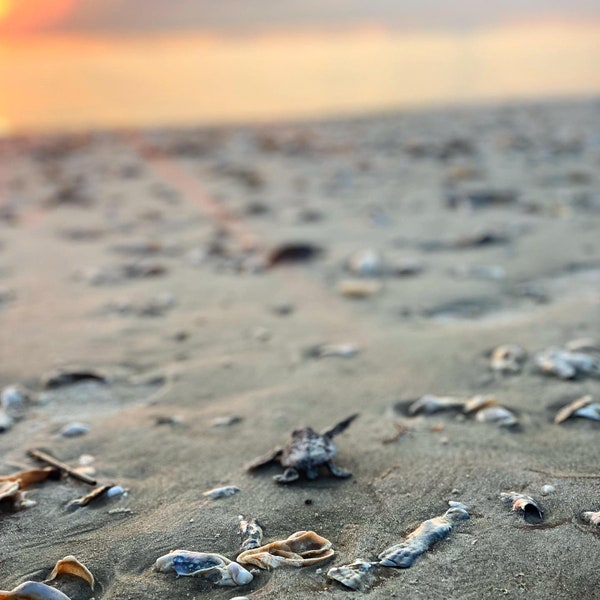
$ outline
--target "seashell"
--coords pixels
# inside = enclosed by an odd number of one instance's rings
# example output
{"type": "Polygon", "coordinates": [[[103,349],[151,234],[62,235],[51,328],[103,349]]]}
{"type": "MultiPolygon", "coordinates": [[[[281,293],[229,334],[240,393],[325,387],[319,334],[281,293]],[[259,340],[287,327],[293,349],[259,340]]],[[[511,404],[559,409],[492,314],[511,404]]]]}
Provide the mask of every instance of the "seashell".
{"type": "Polygon", "coordinates": [[[572,417],[580,417],[600,421],[600,403],[594,403],[591,395],[586,395],[575,400],[558,411],[553,422],[559,424],[572,417]]]}
{"type": "Polygon", "coordinates": [[[90,430],[90,426],[86,424],[78,422],[74,422],[66,425],[61,429],[60,434],[61,436],[70,438],[71,437],[78,437],[87,434],[90,430]]]}
{"type": "Polygon", "coordinates": [[[3,410],[7,415],[14,418],[18,418],[22,416],[26,410],[28,403],[32,400],[29,394],[23,387],[14,384],[3,389],[0,395],[0,403],[3,410]]]}
{"type": "Polygon", "coordinates": [[[116,485],[118,486],[113,486],[106,490],[105,495],[108,498],[119,496],[124,495],[122,496],[127,496],[127,491],[121,486],[116,485]]]}
{"type": "Polygon", "coordinates": [[[523,513],[524,520],[530,524],[538,524],[542,522],[544,516],[542,510],[535,500],[529,496],[515,492],[509,492],[507,493],[502,493],[500,496],[501,501],[506,504],[512,503],[512,511],[523,513]]]}
{"type": "Polygon", "coordinates": [[[175,550],[158,558],[155,564],[156,571],[166,573],[172,570],[179,576],[195,576],[202,577],[219,586],[227,586],[246,585],[252,581],[253,575],[240,565],[219,554],[180,550],[175,550]]]}
{"type": "Polygon", "coordinates": [[[545,496],[553,493],[556,491],[555,487],[549,484],[547,484],[542,486],[541,490],[541,494],[545,496]]]}
{"type": "Polygon", "coordinates": [[[90,503],[104,496],[113,486],[107,484],[95,488],[87,494],[79,498],[72,500],[67,507],[71,508],[75,508],[87,506],[90,503]]]}
{"type": "Polygon", "coordinates": [[[0,482],[16,482],[21,490],[22,489],[33,484],[42,482],[49,478],[59,479],[60,475],[60,471],[52,466],[39,469],[32,469],[20,471],[6,476],[0,476],[0,482]]]}
{"type": "Polygon", "coordinates": [[[411,416],[419,413],[432,414],[444,410],[463,408],[465,404],[464,400],[454,397],[442,397],[431,395],[424,395],[409,406],[408,412],[411,416]]]}
{"type": "Polygon", "coordinates": [[[464,404],[463,408],[463,412],[468,414],[473,413],[479,411],[484,408],[493,407],[499,406],[494,396],[477,395],[468,399],[464,404]]]}
{"type": "Polygon", "coordinates": [[[360,352],[360,348],[353,344],[328,344],[319,344],[310,346],[305,349],[303,353],[306,358],[319,358],[332,357],[351,358],[360,352]]]}
{"type": "Polygon", "coordinates": [[[318,477],[320,467],[325,466],[334,477],[347,478],[351,476],[350,472],[335,465],[332,461],[337,452],[337,448],[332,438],[341,433],[357,418],[358,414],[354,414],[319,434],[309,427],[293,431],[292,440],[286,447],[276,447],[268,453],[256,459],[245,467],[248,471],[253,471],[274,462],[280,463],[285,469],[284,473],[273,477],[277,483],[290,483],[299,479],[301,471],[309,479],[314,479],[318,477]]]}
{"type": "Polygon", "coordinates": [[[589,511],[587,511],[582,513],[582,518],[587,521],[596,526],[600,526],[600,511],[595,512],[589,511]]]}
{"type": "Polygon", "coordinates": [[[421,525],[406,537],[404,541],[385,550],[379,554],[380,565],[385,567],[406,568],[411,567],[416,558],[425,552],[436,542],[446,537],[452,530],[455,524],[462,520],[469,519],[469,513],[461,507],[451,507],[441,516],[424,521],[421,525]]]}
{"type": "Polygon", "coordinates": [[[600,376],[600,359],[583,352],[573,352],[561,349],[557,347],[551,347],[535,355],[535,362],[540,371],[547,374],[556,376],[561,379],[572,379],[581,375],[600,376]]]}
{"type": "Polygon", "coordinates": [[[515,415],[509,410],[501,406],[488,406],[477,411],[475,418],[478,422],[488,422],[497,424],[504,427],[511,427],[517,425],[518,421],[515,415]]]}
{"type": "Polygon", "coordinates": [[[227,427],[241,422],[242,418],[236,415],[228,415],[230,416],[218,417],[212,419],[210,423],[212,427],[227,427]]]}
{"type": "Polygon", "coordinates": [[[495,371],[505,374],[512,373],[518,373],[521,371],[527,355],[526,351],[520,346],[513,344],[506,344],[497,347],[493,350],[490,361],[491,368],[495,371]]]}
{"type": "Polygon", "coordinates": [[[0,484],[0,503],[8,503],[12,509],[17,511],[35,506],[36,502],[27,498],[26,492],[20,491],[18,481],[6,481],[0,484]]]}
{"type": "Polygon", "coordinates": [[[93,590],[95,585],[95,581],[94,577],[87,567],[81,563],[78,559],[71,555],[69,555],[58,561],[55,566],[49,577],[46,581],[51,581],[57,578],[58,576],[66,574],[81,578],[89,584],[91,589],[93,590]]]}
{"type": "Polygon", "coordinates": [[[346,297],[354,299],[362,299],[367,298],[376,294],[383,288],[379,281],[367,281],[360,279],[347,279],[339,282],[338,290],[340,294],[346,297]]]}
{"type": "Polygon", "coordinates": [[[224,487],[214,488],[204,492],[202,495],[209,498],[214,500],[231,496],[239,492],[241,490],[235,486],[226,486],[224,487]]]}
{"type": "Polygon", "coordinates": [[[368,562],[361,559],[358,559],[350,564],[332,568],[327,573],[327,577],[332,579],[353,590],[362,591],[366,590],[374,579],[372,571],[380,564],[376,562],[368,562]]]}
{"type": "Polygon", "coordinates": [[[247,519],[239,515],[239,524],[238,526],[241,537],[241,552],[261,547],[263,536],[263,526],[257,521],[259,520],[253,518],[247,519]]]}
{"type": "Polygon", "coordinates": [[[285,540],[272,542],[266,545],[243,552],[237,557],[238,562],[245,564],[251,564],[260,568],[269,570],[283,566],[303,567],[318,564],[326,561],[334,555],[331,542],[312,531],[298,531],[290,536],[285,540]]]}
{"type": "Polygon", "coordinates": [[[363,250],[357,251],[348,258],[346,264],[346,268],[352,273],[359,276],[368,277],[375,277],[380,276],[383,272],[383,263],[381,255],[373,249],[368,248],[363,250]]]}
{"type": "Polygon", "coordinates": [[[39,582],[26,581],[11,591],[0,591],[0,600],[70,600],[70,598],[57,589],[39,582]]]}

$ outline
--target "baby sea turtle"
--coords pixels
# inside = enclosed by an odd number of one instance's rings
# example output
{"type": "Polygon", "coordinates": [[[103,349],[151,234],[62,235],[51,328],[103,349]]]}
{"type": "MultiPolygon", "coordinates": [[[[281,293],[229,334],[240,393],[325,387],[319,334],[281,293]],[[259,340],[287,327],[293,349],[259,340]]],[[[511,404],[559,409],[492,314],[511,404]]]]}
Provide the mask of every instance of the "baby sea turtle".
{"type": "Polygon", "coordinates": [[[311,427],[296,430],[292,432],[292,441],[284,447],[277,447],[246,466],[247,470],[252,471],[274,462],[280,463],[285,469],[283,473],[274,477],[275,481],[279,483],[290,483],[300,478],[301,471],[309,479],[318,478],[320,466],[326,466],[331,474],[336,477],[345,478],[352,476],[350,472],[334,465],[332,461],[337,452],[337,447],[331,438],[341,433],[355,420],[358,414],[354,414],[344,420],[320,433],[315,432],[311,427]]]}

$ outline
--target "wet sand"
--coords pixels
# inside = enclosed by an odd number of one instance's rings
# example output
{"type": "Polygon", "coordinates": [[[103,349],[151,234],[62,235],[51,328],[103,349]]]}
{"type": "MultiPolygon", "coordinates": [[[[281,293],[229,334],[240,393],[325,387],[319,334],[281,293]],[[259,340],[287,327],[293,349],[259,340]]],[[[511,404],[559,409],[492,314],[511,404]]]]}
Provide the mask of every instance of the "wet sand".
{"type": "Polygon", "coordinates": [[[35,396],[24,417],[0,437],[2,475],[32,464],[25,450],[41,447],[74,466],[82,453],[94,455],[98,481],[123,485],[128,494],[69,512],[65,505],[90,490],[69,478],[32,487],[36,507],[2,514],[0,589],[11,589],[26,579],[44,580],[58,559],[73,553],[90,568],[101,585],[94,593],[71,581],[62,586],[72,599],[259,598],[350,597],[352,593],[325,579],[328,567],[374,557],[425,520],[444,513],[449,499],[467,503],[471,517],[406,570],[394,570],[367,593],[371,598],[599,598],[600,533],[579,519],[582,511],[600,510],[599,423],[580,418],[554,425],[557,408],[584,394],[600,397],[597,378],[562,381],[536,372],[532,357],[536,351],[600,332],[600,205],[598,101],[386,115],[361,120],[227,129],[101,133],[81,137],[12,139],[1,142],[0,267],[0,387],[20,382],[35,396]],[[201,580],[154,572],[156,558],[175,548],[217,552],[234,559],[239,549],[237,515],[256,517],[265,525],[265,541],[283,539],[295,531],[312,529],[330,540],[337,554],[327,566],[259,572],[248,588],[214,588],[201,580]],[[339,439],[336,464],[354,473],[348,481],[327,477],[280,486],[271,480],[280,467],[246,474],[244,464],[287,440],[292,429],[308,425],[320,430],[358,410],[360,417],[339,439]],[[448,413],[411,417],[394,407],[426,394],[465,396],[489,393],[517,414],[521,427],[511,430],[448,413]],[[346,257],[363,248],[377,249],[389,270],[409,259],[423,268],[412,276],[384,275],[381,292],[357,301],[339,295],[346,257]],[[521,374],[505,377],[490,371],[486,352],[502,343],[520,343],[530,354],[521,374]],[[315,260],[260,269],[261,259],[278,243],[308,242],[324,249],[315,260]],[[44,392],[41,378],[54,368],[75,365],[96,369],[107,375],[107,383],[85,382],[44,392]],[[499,502],[499,493],[516,490],[537,498],[545,511],[545,523],[533,528],[499,502]],[[352,358],[306,358],[304,349],[320,342],[356,344],[362,350],[352,358]],[[237,485],[242,491],[229,498],[207,502],[201,492],[220,485],[237,485]],[[72,421],[90,425],[87,435],[64,439],[58,431],[72,421]],[[214,428],[211,420],[234,414],[241,422],[214,428]],[[409,429],[393,443],[382,443],[395,434],[394,422],[409,429]],[[557,490],[542,497],[545,483],[557,490]],[[289,315],[276,308],[291,305],[289,315]]]}

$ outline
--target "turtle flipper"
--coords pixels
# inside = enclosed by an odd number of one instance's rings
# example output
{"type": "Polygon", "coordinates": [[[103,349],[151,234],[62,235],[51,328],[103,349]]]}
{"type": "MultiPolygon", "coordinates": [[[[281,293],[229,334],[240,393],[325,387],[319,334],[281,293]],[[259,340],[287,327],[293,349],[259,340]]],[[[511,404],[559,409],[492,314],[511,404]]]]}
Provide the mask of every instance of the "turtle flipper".
{"type": "Polygon", "coordinates": [[[335,466],[332,461],[327,461],[326,465],[332,475],[339,478],[348,478],[352,476],[351,472],[345,469],[335,466]]]}
{"type": "Polygon", "coordinates": [[[358,413],[352,415],[344,420],[330,427],[322,432],[322,435],[328,437],[332,437],[341,433],[346,430],[349,426],[359,415],[358,413]]]}
{"type": "Polygon", "coordinates": [[[282,474],[274,476],[273,478],[276,482],[281,484],[290,483],[299,479],[299,474],[297,470],[291,467],[287,467],[282,474]]]}
{"type": "Polygon", "coordinates": [[[277,462],[283,451],[283,447],[276,447],[269,452],[257,458],[251,462],[246,465],[245,468],[248,471],[253,471],[274,462],[277,462]]]}

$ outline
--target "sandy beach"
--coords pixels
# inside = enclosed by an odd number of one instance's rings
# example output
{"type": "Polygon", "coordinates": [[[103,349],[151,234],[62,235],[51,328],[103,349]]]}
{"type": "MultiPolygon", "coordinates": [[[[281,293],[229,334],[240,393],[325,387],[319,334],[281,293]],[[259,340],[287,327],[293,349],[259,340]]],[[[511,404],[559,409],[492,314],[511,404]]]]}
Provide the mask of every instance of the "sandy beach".
{"type": "Polygon", "coordinates": [[[0,389],[17,383],[30,391],[24,412],[0,436],[0,476],[38,465],[26,452],[36,447],[75,467],[90,454],[98,483],[122,486],[127,492],[74,510],[67,505],[92,489],[68,476],[29,487],[34,506],[17,511],[3,507],[0,549],[0,589],[10,590],[26,580],[43,581],[59,558],[75,554],[99,582],[94,591],[72,577],[53,583],[73,600],[229,599],[238,596],[261,599],[347,598],[361,596],[326,577],[328,569],[360,559],[372,560],[428,519],[444,514],[450,500],[465,503],[471,516],[406,569],[387,569],[364,594],[370,598],[580,600],[600,599],[600,528],[582,520],[582,511],[600,511],[600,422],[581,417],[555,424],[557,410],[587,393],[600,402],[600,380],[589,373],[565,380],[543,374],[534,366],[536,352],[583,338],[600,338],[600,104],[596,100],[391,113],[367,118],[252,127],[104,132],[82,135],[17,137],[0,140],[0,389]],[[217,553],[234,560],[239,552],[238,515],[260,519],[266,542],[284,539],[298,530],[313,530],[331,541],[336,556],[324,565],[258,571],[248,586],[224,589],[198,578],[155,572],[155,560],[175,548],[217,553]],[[292,430],[308,426],[320,431],[358,411],[360,417],[337,439],[336,465],[352,472],[351,479],[322,476],[281,485],[272,480],[283,469],[276,464],[249,474],[243,466],[274,447],[288,444],[292,430]],[[425,394],[459,397],[492,396],[515,416],[519,425],[506,428],[452,411],[410,415],[406,407],[425,394]],[[489,353],[500,344],[519,344],[528,354],[520,372],[506,375],[491,370],[489,353]],[[501,492],[519,491],[536,499],[544,511],[543,523],[533,526],[498,500],[501,492]],[[56,369],[89,369],[101,377],[53,387],[44,377],[56,369]],[[322,343],[352,345],[352,357],[315,356],[306,350],[322,343]],[[373,271],[347,269],[348,257],[367,250],[377,259],[373,271]],[[226,484],[241,489],[231,497],[208,501],[202,492],[226,484]],[[60,432],[73,422],[90,426],[85,434],[67,438],[60,432]],[[362,298],[344,296],[345,284],[356,286],[362,298]],[[214,424],[220,417],[239,417],[230,424],[214,424]]]}

